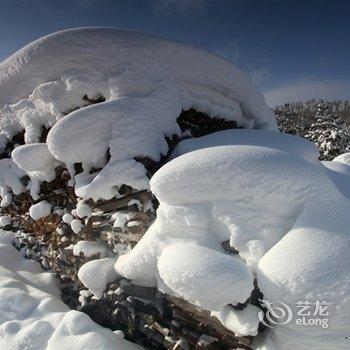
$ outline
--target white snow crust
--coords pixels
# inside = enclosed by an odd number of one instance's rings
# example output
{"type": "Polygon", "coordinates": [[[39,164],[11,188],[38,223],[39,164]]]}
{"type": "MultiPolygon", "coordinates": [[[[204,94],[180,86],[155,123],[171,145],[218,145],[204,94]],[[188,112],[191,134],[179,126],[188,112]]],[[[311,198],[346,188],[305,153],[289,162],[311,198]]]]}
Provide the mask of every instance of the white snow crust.
{"type": "Polygon", "coordinates": [[[55,283],[56,279],[53,273],[43,272],[39,264],[31,260],[24,259],[12,245],[14,237],[12,233],[0,230],[0,348],[11,350],[23,349],[34,350],[54,350],[62,349],[81,350],[89,348],[108,350],[112,349],[123,350],[136,350],[142,348],[117,336],[111,331],[96,324],[85,314],[68,308],[60,299],[60,292],[55,283]]]}
{"type": "MultiPolygon", "coordinates": [[[[149,188],[144,166],[134,160],[135,157],[149,157],[157,161],[169,150],[164,136],[180,135],[180,129],[176,121],[181,111],[192,107],[210,115],[236,121],[242,127],[275,129],[275,121],[262,95],[244,73],[223,58],[200,49],[139,33],[107,28],[82,28],[62,31],[40,39],[28,45],[0,64],[0,139],[10,138],[24,129],[26,144],[39,143],[42,127],[51,128],[47,138],[47,146],[55,159],[65,163],[71,168],[72,163],[83,163],[84,172],[75,177],[77,195],[82,198],[109,199],[116,194],[118,185],[127,184],[136,189],[149,188]],[[105,102],[86,107],[91,99],[99,99],[102,95],[105,102]],[[91,167],[103,169],[90,175],[91,167]],[[107,150],[111,157],[107,162],[107,150]]],[[[32,146],[13,153],[25,169],[24,152],[30,160],[41,151],[43,155],[29,172],[29,176],[38,182],[38,172],[42,180],[49,181],[53,172],[53,163],[44,146],[32,146]]]]}

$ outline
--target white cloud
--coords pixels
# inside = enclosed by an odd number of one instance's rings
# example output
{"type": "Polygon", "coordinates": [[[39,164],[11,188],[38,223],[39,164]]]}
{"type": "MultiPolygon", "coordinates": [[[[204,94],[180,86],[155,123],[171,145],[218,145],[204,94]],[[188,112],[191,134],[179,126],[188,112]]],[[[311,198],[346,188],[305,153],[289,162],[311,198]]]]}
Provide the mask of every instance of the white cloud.
{"type": "Polygon", "coordinates": [[[323,98],[331,100],[337,100],[335,99],[346,100],[350,99],[350,81],[342,80],[304,80],[306,79],[289,84],[288,84],[269,90],[263,92],[269,106],[273,107],[277,105],[280,105],[286,102],[306,101],[314,98],[323,98]]]}

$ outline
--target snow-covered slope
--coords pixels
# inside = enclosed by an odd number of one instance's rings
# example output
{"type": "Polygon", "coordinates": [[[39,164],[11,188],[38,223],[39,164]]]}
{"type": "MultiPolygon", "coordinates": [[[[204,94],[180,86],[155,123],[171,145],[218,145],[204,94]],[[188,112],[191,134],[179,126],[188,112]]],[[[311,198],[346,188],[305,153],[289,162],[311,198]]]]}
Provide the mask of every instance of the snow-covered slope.
{"type": "MultiPolygon", "coordinates": [[[[275,129],[275,121],[262,95],[243,72],[221,57],[202,50],[140,33],[104,28],[82,28],[58,32],[31,43],[0,64],[0,135],[5,135],[8,139],[25,129],[25,143],[40,143],[43,127],[51,129],[47,138],[48,149],[56,159],[67,164],[82,163],[85,171],[76,178],[76,192],[80,197],[98,199],[110,199],[116,192],[116,187],[126,183],[136,189],[148,188],[145,167],[133,159],[137,157],[148,157],[156,161],[169,150],[165,137],[182,134],[176,121],[182,110],[193,108],[209,115],[235,121],[242,127],[275,129]],[[91,167],[103,169],[90,175],[91,167]],[[97,101],[102,103],[86,107],[97,101]]],[[[21,149],[14,154],[15,162],[27,172],[32,179],[33,196],[39,181],[50,179],[55,165],[43,144],[21,149]],[[30,166],[23,161],[23,155],[34,160],[39,152],[43,154],[41,163],[34,169],[35,162],[30,166]]]]}
{"type": "Polygon", "coordinates": [[[11,245],[14,238],[12,233],[0,230],[0,348],[11,350],[26,349],[30,350],[49,349],[69,349],[74,350],[91,348],[98,349],[137,350],[142,348],[121,338],[109,330],[101,327],[96,324],[86,315],[80,312],[69,309],[59,298],[60,292],[55,283],[55,277],[53,273],[43,272],[39,264],[33,261],[24,259],[16,249],[11,245]]]}

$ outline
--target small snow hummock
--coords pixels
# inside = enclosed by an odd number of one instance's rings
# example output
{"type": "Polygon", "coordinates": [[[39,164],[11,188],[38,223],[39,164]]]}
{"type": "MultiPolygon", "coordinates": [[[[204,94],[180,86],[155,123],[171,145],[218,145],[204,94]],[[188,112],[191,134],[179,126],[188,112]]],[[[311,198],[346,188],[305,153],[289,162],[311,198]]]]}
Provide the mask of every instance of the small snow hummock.
{"type": "Polygon", "coordinates": [[[75,234],[77,234],[81,231],[84,226],[84,225],[79,219],[76,219],[72,220],[70,224],[71,228],[75,234]]]}
{"type": "Polygon", "coordinates": [[[88,218],[92,215],[92,211],[90,206],[82,200],[78,202],[76,209],[76,213],[79,218],[84,218],[84,217],[88,218]]]}
{"type": "Polygon", "coordinates": [[[108,282],[112,282],[116,280],[118,276],[114,269],[114,265],[116,260],[115,258],[102,258],[104,259],[93,260],[86,263],[80,268],[78,272],[78,276],[81,282],[94,294],[95,298],[99,299],[101,298],[106,287],[108,282]]]}
{"type": "Polygon", "coordinates": [[[38,203],[31,206],[29,210],[30,217],[34,220],[38,220],[45,217],[50,215],[51,213],[51,204],[46,201],[42,201],[38,203]]]}
{"type": "Polygon", "coordinates": [[[71,223],[74,219],[74,218],[71,214],[67,213],[65,213],[62,217],[62,221],[67,224],[70,225],[71,223]]]}
{"type": "Polygon", "coordinates": [[[3,215],[5,216],[0,216],[0,227],[5,227],[11,225],[12,221],[12,220],[9,216],[3,215]]]}
{"type": "Polygon", "coordinates": [[[106,257],[107,253],[107,249],[104,245],[97,242],[91,241],[86,241],[82,240],[75,244],[73,248],[73,254],[77,256],[82,252],[84,256],[89,257],[93,256],[94,255],[98,255],[102,258],[106,257]]]}
{"type": "Polygon", "coordinates": [[[20,180],[25,174],[25,172],[17,166],[17,165],[12,159],[8,158],[0,159],[0,191],[1,201],[0,206],[5,207],[11,204],[12,198],[11,193],[18,195],[26,191],[25,187],[20,180]]]}

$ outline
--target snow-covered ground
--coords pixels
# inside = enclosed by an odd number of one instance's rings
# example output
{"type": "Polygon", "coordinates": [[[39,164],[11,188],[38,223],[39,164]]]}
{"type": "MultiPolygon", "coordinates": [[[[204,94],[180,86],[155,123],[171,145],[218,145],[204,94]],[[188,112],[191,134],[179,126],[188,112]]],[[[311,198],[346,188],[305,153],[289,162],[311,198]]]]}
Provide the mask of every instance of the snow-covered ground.
{"type": "Polygon", "coordinates": [[[23,258],[20,254],[12,245],[14,237],[12,233],[1,230],[0,235],[0,349],[25,349],[31,350],[48,349],[85,349],[89,348],[98,349],[116,349],[125,350],[140,349],[142,348],[121,338],[119,333],[115,334],[111,331],[97,325],[85,314],[68,308],[60,299],[60,292],[56,284],[54,273],[43,272],[39,264],[30,260],[23,258]]]}
{"type": "MultiPolygon", "coordinates": [[[[273,306],[283,303],[291,309],[292,319],[265,331],[256,342],[256,349],[348,349],[350,322],[350,250],[349,220],[350,174],[346,155],[333,162],[319,162],[317,149],[309,141],[276,132],[274,119],[261,94],[246,75],[223,58],[198,49],[143,34],[112,29],[91,28],[69,30],[53,34],[30,44],[0,64],[0,145],[3,151],[18,133],[25,131],[23,145],[14,143],[8,158],[0,159],[0,191],[2,208],[10,205],[13,196],[28,191],[37,203],[30,207],[29,214],[33,220],[43,219],[55,211],[48,202],[40,199],[40,183],[54,180],[57,165],[66,167],[79,200],[74,210],[61,210],[62,219],[78,237],[92,213],[88,200],[110,199],[119,196],[118,189],[125,184],[136,190],[150,189],[159,201],[156,220],[136,246],[123,255],[113,254],[98,243],[82,240],[71,248],[75,256],[82,254],[88,257],[99,255],[100,259],[89,261],[80,268],[78,278],[99,299],[107,284],[122,276],[141,286],[153,286],[170,295],[180,297],[206,310],[237,335],[257,335],[262,312],[249,298],[256,287],[273,306]],[[237,123],[239,127],[258,130],[226,130],[195,139],[182,140],[170,156],[172,160],[159,169],[150,180],[145,167],[137,158],[149,158],[158,163],[169,151],[168,139],[175,135],[185,138],[176,120],[182,111],[190,108],[237,123]],[[329,327],[323,328],[316,325],[299,326],[296,322],[296,304],[301,301],[314,303],[327,302],[329,327]],[[83,172],[75,173],[75,163],[81,163],[83,172]],[[30,180],[26,187],[20,180],[25,174],[30,180]],[[225,249],[223,243],[228,243],[230,250],[225,249]]],[[[133,349],[137,347],[95,324],[84,314],[69,310],[59,299],[51,274],[43,273],[35,263],[23,259],[11,244],[13,237],[9,232],[0,231],[0,306],[1,318],[0,339],[4,347],[16,349],[64,348],[133,349]]],[[[127,214],[117,213],[114,222],[126,222],[127,214]]],[[[1,227],[9,224],[8,218],[1,216],[1,227]]]]}

